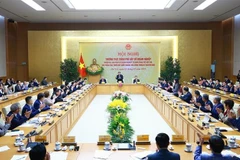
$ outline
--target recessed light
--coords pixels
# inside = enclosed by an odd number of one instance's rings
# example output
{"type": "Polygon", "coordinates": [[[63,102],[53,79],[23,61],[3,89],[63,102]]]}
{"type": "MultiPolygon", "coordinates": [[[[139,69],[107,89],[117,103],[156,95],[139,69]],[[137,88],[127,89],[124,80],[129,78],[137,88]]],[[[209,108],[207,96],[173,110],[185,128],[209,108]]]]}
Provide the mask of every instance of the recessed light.
{"type": "Polygon", "coordinates": [[[195,3],[199,1],[197,0],[192,1],[195,3]]]}
{"type": "Polygon", "coordinates": [[[26,18],[29,16],[24,16],[26,18]]]}
{"type": "Polygon", "coordinates": [[[152,15],[152,17],[155,17],[157,15],[152,15]]]}
{"type": "Polygon", "coordinates": [[[47,3],[47,1],[40,1],[43,3],[47,3]]]}
{"type": "Polygon", "coordinates": [[[85,15],[84,15],[85,18],[89,16],[85,15]]]}

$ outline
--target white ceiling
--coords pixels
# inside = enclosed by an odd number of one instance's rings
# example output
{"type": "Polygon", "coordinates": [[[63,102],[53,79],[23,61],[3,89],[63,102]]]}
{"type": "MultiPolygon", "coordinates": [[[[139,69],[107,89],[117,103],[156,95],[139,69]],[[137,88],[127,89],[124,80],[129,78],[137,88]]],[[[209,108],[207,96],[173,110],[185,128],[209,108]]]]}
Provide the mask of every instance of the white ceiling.
{"type": "Polygon", "coordinates": [[[204,10],[202,11],[196,11],[193,9],[200,4],[205,0],[177,0],[174,4],[170,9],[158,10],[80,10],[73,10],[69,9],[67,5],[61,0],[33,0],[41,6],[47,10],[43,12],[36,11],[24,3],[20,0],[0,0],[0,15],[7,17],[19,22],[30,22],[34,23],[41,22],[55,23],[62,22],[70,23],[87,22],[199,22],[220,21],[224,20],[240,13],[240,0],[219,0],[204,10]]]}

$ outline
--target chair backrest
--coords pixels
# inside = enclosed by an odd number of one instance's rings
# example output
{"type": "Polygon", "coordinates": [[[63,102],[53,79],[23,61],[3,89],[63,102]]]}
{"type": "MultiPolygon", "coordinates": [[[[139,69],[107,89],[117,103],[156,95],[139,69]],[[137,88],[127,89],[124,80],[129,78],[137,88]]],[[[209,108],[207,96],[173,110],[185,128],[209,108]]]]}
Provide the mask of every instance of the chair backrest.
{"type": "Polygon", "coordinates": [[[135,78],[132,78],[132,84],[135,84],[133,83],[134,79],[135,78]]]}
{"type": "Polygon", "coordinates": [[[19,100],[20,106],[20,113],[19,111],[20,115],[22,113],[22,109],[24,106],[26,102],[25,103],[25,99],[24,99],[20,101],[19,100]]]}
{"type": "Polygon", "coordinates": [[[7,115],[10,111],[10,109],[11,105],[9,105],[4,107],[3,106],[2,111],[4,116],[6,117],[7,115]]]}
{"type": "Polygon", "coordinates": [[[15,92],[15,86],[18,84],[14,84],[12,85],[13,87],[13,92],[15,92]]]}
{"type": "Polygon", "coordinates": [[[33,103],[34,102],[37,100],[37,95],[36,95],[32,96],[33,103]]]}
{"type": "Polygon", "coordinates": [[[238,112],[236,111],[240,108],[239,107],[240,104],[236,104],[238,103],[234,104],[233,109],[235,112],[236,113],[238,112]]]}

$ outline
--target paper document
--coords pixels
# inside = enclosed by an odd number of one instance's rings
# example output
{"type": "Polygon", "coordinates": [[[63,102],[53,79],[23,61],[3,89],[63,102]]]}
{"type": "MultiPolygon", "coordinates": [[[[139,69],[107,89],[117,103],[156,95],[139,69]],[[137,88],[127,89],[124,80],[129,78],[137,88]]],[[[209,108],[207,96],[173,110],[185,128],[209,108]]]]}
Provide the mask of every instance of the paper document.
{"type": "Polygon", "coordinates": [[[149,155],[155,153],[152,151],[145,151],[141,152],[138,152],[130,156],[137,159],[142,159],[148,156],[149,155]]]}
{"type": "Polygon", "coordinates": [[[233,129],[229,127],[221,127],[218,129],[222,130],[233,131],[233,129]]]}
{"type": "Polygon", "coordinates": [[[94,156],[94,158],[102,159],[106,159],[113,153],[110,151],[96,150],[94,156]]]}
{"type": "Polygon", "coordinates": [[[4,135],[7,136],[17,136],[24,131],[16,131],[14,132],[8,132],[4,135]]]}
{"type": "Polygon", "coordinates": [[[32,124],[27,122],[25,123],[24,123],[18,127],[34,127],[34,124],[32,124]]]}
{"type": "Polygon", "coordinates": [[[0,152],[2,152],[6,151],[10,149],[8,146],[3,146],[1,147],[0,148],[0,152]]]}
{"type": "Polygon", "coordinates": [[[68,155],[68,153],[66,152],[54,152],[50,153],[50,156],[52,160],[66,160],[68,155]]]}
{"type": "Polygon", "coordinates": [[[14,156],[10,159],[13,160],[25,160],[27,158],[27,154],[25,155],[12,155],[14,156]]]}

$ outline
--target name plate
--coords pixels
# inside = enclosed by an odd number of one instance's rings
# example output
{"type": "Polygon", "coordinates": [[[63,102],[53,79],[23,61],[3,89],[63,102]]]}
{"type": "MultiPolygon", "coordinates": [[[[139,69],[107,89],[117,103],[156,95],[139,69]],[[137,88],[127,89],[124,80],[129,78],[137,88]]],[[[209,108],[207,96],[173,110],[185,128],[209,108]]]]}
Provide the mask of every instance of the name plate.
{"type": "Polygon", "coordinates": [[[197,124],[197,127],[201,129],[203,129],[203,125],[202,121],[199,120],[197,124]]]}
{"type": "Polygon", "coordinates": [[[181,112],[184,116],[186,114],[185,109],[183,106],[181,112]]]}
{"type": "Polygon", "coordinates": [[[194,120],[193,115],[191,114],[190,113],[188,118],[192,123],[194,120]]]}
{"type": "Polygon", "coordinates": [[[47,140],[46,136],[40,136],[36,135],[35,138],[35,142],[46,142],[47,140]]]}
{"type": "Polygon", "coordinates": [[[172,141],[175,142],[173,141],[178,142],[184,141],[184,135],[172,135],[172,141]]]}
{"type": "Polygon", "coordinates": [[[137,141],[140,142],[148,142],[149,140],[149,135],[138,135],[137,137],[137,141]]]}
{"type": "Polygon", "coordinates": [[[99,135],[99,142],[110,142],[111,140],[111,139],[110,135],[99,135]]]}
{"type": "Polygon", "coordinates": [[[75,136],[66,136],[63,138],[63,142],[66,143],[75,143],[75,136]]]}

